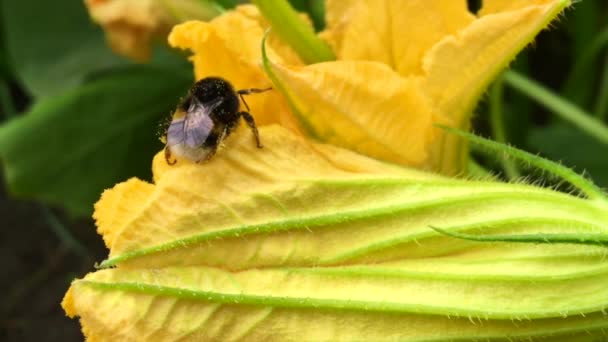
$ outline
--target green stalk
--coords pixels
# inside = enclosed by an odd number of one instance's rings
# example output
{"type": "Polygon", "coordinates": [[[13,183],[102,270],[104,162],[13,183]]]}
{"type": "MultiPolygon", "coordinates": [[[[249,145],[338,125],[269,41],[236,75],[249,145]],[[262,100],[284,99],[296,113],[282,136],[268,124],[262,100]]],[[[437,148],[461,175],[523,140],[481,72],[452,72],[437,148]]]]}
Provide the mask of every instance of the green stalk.
{"type": "Polygon", "coordinates": [[[608,128],[603,123],[575,105],[557,95],[538,83],[518,73],[511,71],[507,71],[504,75],[505,82],[515,89],[527,95],[555,113],[556,115],[578,127],[586,133],[603,143],[608,145],[608,128]]]}
{"type": "Polygon", "coordinates": [[[307,24],[291,6],[287,0],[253,0],[252,2],[258,7],[264,16],[270,23],[274,32],[276,32],[281,39],[292,47],[305,63],[310,64],[326,61],[336,60],[335,56],[329,46],[318,37],[316,35],[312,27],[307,24]]]}
{"type": "Polygon", "coordinates": [[[69,230],[55,215],[49,208],[45,207],[41,207],[42,214],[48,225],[48,226],[63,244],[70,250],[80,257],[85,258],[89,257],[89,254],[85,246],[81,243],[71,234],[69,230]]]}
{"type": "MultiPolygon", "coordinates": [[[[492,130],[492,134],[495,141],[502,143],[507,143],[506,131],[504,125],[503,101],[504,85],[503,77],[501,75],[495,82],[490,91],[490,122],[492,130]]],[[[505,157],[501,157],[500,160],[508,179],[512,180],[522,177],[515,163],[510,159],[505,157]]]]}
{"type": "Polygon", "coordinates": [[[600,86],[600,90],[599,90],[594,112],[596,118],[603,121],[605,120],[608,113],[608,57],[607,55],[604,62],[602,78],[600,86]]]}
{"type": "Polygon", "coordinates": [[[465,138],[473,145],[491,152],[497,154],[501,153],[505,156],[510,157],[545,171],[554,176],[561,178],[578,189],[590,199],[601,201],[604,203],[608,203],[605,195],[601,189],[597,187],[594,183],[570,169],[559,164],[524,151],[510,146],[477,136],[473,134],[450,127],[439,125],[435,125],[448,132],[465,138]]]}
{"type": "Polygon", "coordinates": [[[577,59],[568,76],[564,84],[562,94],[571,98],[573,97],[579,84],[582,82],[589,82],[585,79],[592,71],[591,67],[595,65],[594,62],[602,50],[608,43],[608,28],[600,32],[596,37],[580,55],[577,59]]]}

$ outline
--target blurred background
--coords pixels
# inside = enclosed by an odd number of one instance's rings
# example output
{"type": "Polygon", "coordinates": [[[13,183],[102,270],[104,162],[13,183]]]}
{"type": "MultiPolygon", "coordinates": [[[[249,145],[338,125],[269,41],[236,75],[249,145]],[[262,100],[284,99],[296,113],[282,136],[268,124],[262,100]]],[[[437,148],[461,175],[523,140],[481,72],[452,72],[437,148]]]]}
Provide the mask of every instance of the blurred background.
{"type": "MultiPolygon", "coordinates": [[[[103,190],[131,177],[150,179],[150,158],[163,147],[156,135],[158,122],[169,113],[193,81],[191,67],[184,56],[165,47],[163,37],[173,24],[188,18],[207,20],[242,1],[230,0],[205,1],[201,0],[140,0],[142,14],[155,17],[155,21],[138,23],[146,30],[136,31],[139,39],[131,41],[118,38],[128,29],[124,22],[111,28],[105,13],[94,13],[92,21],[84,1],[0,0],[0,268],[2,272],[0,284],[0,341],[82,341],[77,321],[66,318],[59,304],[71,280],[93,270],[93,264],[104,259],[107,253],[91,219],[93,205],[103,190]],[[155,1],[169,7],[153,8],[155,1]],[[107,37],[99,24],[106,24],[107,37]]],[[[608,118],[608,2],[603,0],[584,0],[576,3],[515,60],[511,69],[490,88],[475,113],[473,128],[476,133],[561,162],[586,175],[604,188],[608,187],[608,140],[606,125],[608,118]]],[[[470,166],[473,174],[491,173],[505,181],[526,177],[543,181],[542,177],[507,161],[472,151],[475,162],[470,166]]],[[[318,31],[323,28],[323,0],[292,0],[294,7],[310,15],[318,31]]],[[[481,0],[471,0],[468,5],[474,13],[481,4],[481,0]]],[[[87,0],[89,6],[120,1],[87,0]]]]}

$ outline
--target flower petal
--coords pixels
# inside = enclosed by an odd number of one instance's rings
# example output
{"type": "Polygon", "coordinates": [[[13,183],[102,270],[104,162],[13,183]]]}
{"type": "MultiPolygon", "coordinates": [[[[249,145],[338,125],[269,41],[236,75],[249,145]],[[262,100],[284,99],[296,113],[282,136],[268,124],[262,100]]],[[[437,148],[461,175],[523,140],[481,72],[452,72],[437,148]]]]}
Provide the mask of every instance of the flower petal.
{"type": "Polygon", "coordinates": [[[484,0],[481,8],[478,14],[480,16],[484,16],[490,14],[494,14],[502,12],[512,11],[522,9],[529,6],[542,5],[550,4],[556,0],[484,0]]]}
{"type": "Polygon", "coordinates": [[[103,201],[98,201],[95,206],[95,211],[93,217],[97,224],[98,232],[103,238],[106,245],[109,249],[113,249],[113,242],[117,234],[138,215],[146,208],[147,199],[154,193],[154,185],[140,180],[136,178],[132,178],[125,182],[117,184],[112,190],[106,190],[102,195],[103,201]]]}
{"type": "MultiPolygon", "coordinates": [[[[534,37],[541,30],[570,3],[566,0],[553,0],[549,1],[539,1],[547,4],[525,6],[516,10],[485,15],[455,35],[447,36],[434,46],[424,57],[424,67],[426,74],[423,87],[428,95],[433,101],[436,111],[451,120],[452,126],[467,130],[469,126],[470,117],[479,98],[493,79],[534,37]]],[[[445,174],[455,174],[466,168],[467,152],[467,144],[461,138],[444,134],[434,141],[429,163],[436,170],[445,174]]],[[[485,2],[487,11],[502,9],[499,1],[485,2]]]]}
{"type": "MultiPolygon", "coordinates": [[[[301,191],[310,192],[310,196],[320,196],[319,190],[305,190],[311,185],[304,185],[321,177],[330,179],[357,175],[350,163],[341,168],[340,161],[353,159],[353,153],[332,147],[314,146],[290,134],[279,126],[271,126],[260,130],[265,147],[261,149],[256,148],[250,133],[243,128],[226,142],[227,153],[219,152],[210,163],[198,165],[181,159],[175,166],[168,166],[162,153],[157,154],[153,166],[155,184],[152,192],[145,182],[133,180],[118,185],[112,190],[106,191],[96,206],[95,216],[99,229],[111,250],[110,257],[120,257],[130,253],[138,254],[140,250],[191,237],[203,233],[216,234],[219,228],[232,226],[237,233],[239,228],[267,221],[271,216],[280,221],[297,214],[304,215],[304,207],[297,210],[299,198],[293,196],[294,184],[302,183],[301,191]],[[333,156],[327,157],[319,152],[326,150],[333,156]],[[291,214],[286,216],[284,210],[288,210],[291,214]],[[280,189],[289,189],[286,194],[280,189]]],[[[405,173],[402,169],[389,166],[361,156],[356,156],[358,171],[372,176],[376,173],[387,175],[405,173]]],[[[239,253],[239,261],[230,267],[235,267],[255,254],[255,249],[239,253]]],[[[415,179],[430,176],[416,171],[406,171],[415,179]]],[[[327,206],[320,202],[310,208],[310,214],[327,206]]],[[[189,262],[201,262],[196,256],[183,260],[189,262]]],[[[219,256],[214,263],[225,257],[219,256]]],[[[269,260],[276,260],[271,256],[269,260]]]]}
{"type": "MultiPolygon", "coordinates": [[[[313,144],[278,126],[266,126],[260,132],[266,147],[257,149],[249,132],[243,128],[227,141],[226,146],[209,163],[197,164],[180,160],[176,165],[168,166],[161,152],[155,158],[153,168],[155,184],[151,185],[131,180],[105,192],[96,207],[95,219],[110,248],[110,259],[101,264],[130,268],[158,268],[171,266],[202,265],[238,270],[260,267],[364,264],[409,258],[444,255],[467,248],[468,242],[438,235],[427,227],[463,226],[462,230],[483,226],[489,231],[518,233],[526,229],[557,231],[563,229],[584,231],[589,226],[600,226],[606,217],[597,208],[581,214],[587,202],[534,187],[450,180],[430,174],[384,164],[335,147],[313,144]],[[358,170],[343,160],[356,160],[358,170]],[[583,216],[587,222],[572,221],[583,216]],[[557,225],[554,220],[567,222],[557,225]]],[[[495,257],[501,253],[525,252],[527,247],[498,246],[487,244],[487,248],[475,249],[474,254],[495,257]]]]}
{"type": "Polygon", "coordinates": [[[350,149],[375,158],[407,165],[420,165],[427,159],[427,149],[434,136],[432,124],[435,118],[427,100],[419,89],[418,79],[402,77],[382,63],[361,61],[339,61],[314,64],[304,67],[290,67],[275,63],[271,64],[269,72],[277,77],[277,87],[282,90],[291,103],[295,115],[311,135],[325,142],[350,149]]]}
{"type": "Polygon", "coordinates": [[[127,56],[139,61],[146,61],[150,55],[150,41],[153,36],[164,36],[177,21],[164,12],[161,5],[156,0],[84,0],[92,19],[103,27],[110,45],[116,52],[127,56]]]}
{"type": "MultiPolygon", "coordinates": [[[[236,11],[232,11],[214,19],[210,23],[192,21],[175,26],[169,37],[170,45],[184,49],[190,49],[194,54],[191,58],[194,64],[196,80],[211,76],[223,77],[234,85],[236,89],[257,88],[265,88],[271,85],[261,68],[261,59],[260,44],[265,29],[260,25],[263,21],[256,16],[257,10],[250,6],[243,6],[236,11]]],[[[258,125],[262,125],[279,122],[289,127],[294,126],[290,120],[289,110],[282,96],[275,91],[248,97],[246,100],[258,125]]],[[[301,63],[293,52],[279,41],[271,39],[270,54],[279,60],[297,65],[301,63]]]]}
{"type": "Polygon", "coordinates": [[[439,1],[417,0],[391,0],[355,1],[329,0],[327,6],[328,27],[325,36],[333,46],[339,60],[370,60],[385,63],[402,75],[422,74],[422,57],[428,49],[445,36],[455,33],[469,24],[474,20],[474,16],[468,12],[466,1],[462,0],[439,1]]]}
{"type": "Polygon", "coordinates": [[[233,273],[220,269],[201,267],[175,267],[145,270],[112,269],[97,272],[73,283],[62,304],[68,314],[80,316],[84,332],[88,340],[126,340],[167,341],[178,340],[247,341],[290,340],[329,341],[343,340],[404,341],[499,339],[508,336],[546,338],[553,341],[566,337],[601,336],[608,323],[600,310],[606,305],[608,275],[599,255],[580,255],[549,266],[550,273],[542,264],[524,260],[504,264],[493,260],[463,260],[446,269],[436,268],[447,260],[438,259],[430,263],[419,263],[345,267],[253,270],[233,273]],[[524,278],[496,273],[498,265],[514,268],[513,273],[525,274],[524,278]],[[565,272],[555,271],[565,261],[569,263],[565,272]],[[574,315],[565,320],[561,315],[570,310],[574,315]],[[597,308],[593,314],[578,308],[597,308]]]}
{"type": "Polygon", "coordinates": [[[569,0],[552,0],[543,5],[529,5],[517,10],[486,15],[477,20],[456,35],[445,37],[428,52],[424,59],[424,69],[427,74],[424,87],[437,106],[439,112],[453,119],[459,128],[465,125],[478,99],[489,84],[501,70],[505,68],[520,50],[533,40],[535,35],[541,30],[569,4],[569,0]]]}

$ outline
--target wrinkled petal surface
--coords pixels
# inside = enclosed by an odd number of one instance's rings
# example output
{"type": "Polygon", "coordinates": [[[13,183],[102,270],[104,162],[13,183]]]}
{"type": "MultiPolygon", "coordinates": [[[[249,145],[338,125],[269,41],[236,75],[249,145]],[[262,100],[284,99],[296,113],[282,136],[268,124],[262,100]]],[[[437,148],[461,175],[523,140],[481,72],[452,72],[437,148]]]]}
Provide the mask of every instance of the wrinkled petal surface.
{"type": "Polygon", "coordinates": [[[427,50],[445,36],[453,34],[470,24],[475,18],[467,9],[466,0],[443,0],[439,1],[417,0],[395,0],[355,1],[329,0],[327,6],[329,41],[334,47],[339,60],[368,60],[382,62],[404,76],[422,73],[422,58],[427,50]],[[340,32],[332,35],[333,30],[340,32]]]}
{"type": "Polygon", "coordinates": [[[311,135],[323,141],[383,160],[404,164],[421,166],[427,157],[427,148],[432,140],[436,130],[431,124],[437,121],[425,96],[419,89],[419,80],[412,78],[408,79],[400,76],[384,64],[376,62],[350,61],[338,61],[314,64],[304,67],[289,67],[275,63],[271,64],[269,72],[275,75],[278,82],[277,87],[282,89],[292,105],[295,115],[311,135]]]}
{"type": "MultiPolygon", "coordinates": [[[[375,1],[353,0],[327,0],[327,29],[321,34],[334,48],[339,60],[374,61],[384,64],[406,79],[419,78],[417,93],[424,97],[433,114],[433,122],[460,128],[465,130],[469,129],[469,120],[480,97],[490,83],[526,45],[532,41],[537,33],[548,25],[571,1],[565,0],[543,0],[525,1],[491,0],[483,2],[483,7],[477,16],[468,11],[466,1],[454,0],[437,1],[415,0],[383,0],[375,1]]],[[[465,168],[468,156],[467,144],[458,138],[446,136],[440,132],[423,141],[425,153],[415,152],[419,159],[408,161],[404,164],[418,165],[421,159],[426,167],[450,175],[461,173],[465,168]]],[[[410,121],[412,113],[419,113],[419,108],[403,108],[409,104],[403,102],[401,119],[406,122],[410,121]]],[[[411,144],[390,145],[397,154],[410,154],[411,144]]],[[[369,154],[399,163],[404,163],[403,159],[369,154]]],[[[384,97],[380,95],[367,101],[383,102],[384,97]]],[[[374,140],[381,140],[386,131],[380,130],[374,140]]],[[[341,102],[337,106],[348,107],[349,103],[341,102]]],[[[406,132],[419,129],[419,126],[412,126],[406,132]]],[[[351,132],[351,127],[345,127],[344,132],[351,132]]],[[[392,123],[398,119],[391,117],[388,121],[392,123]]],[[[363,153],[369,153],[363,149],[357,149],[363,153]]],[[[370,129],[369,135],[377,134],[370,129]]],[[[390,78],[386,83],[391,84],[390,78]]]]}
{"type": "Polygon", "coordinates": [[[454,119],[457,124],[467,121],[476,103],[483,92],[500,71],[504,69],[526,45],[530,43],[537,33],[548,25],[570,2],[562,0],[553,1],[537,1],[545,4],[535,5],[531,1],[529,5],[511,11],[494,13],[482,16],[456,35],[445,37],[430,49],[424,58],[425,82],[424,89],[433,100],[440,112],[454,119]]]}

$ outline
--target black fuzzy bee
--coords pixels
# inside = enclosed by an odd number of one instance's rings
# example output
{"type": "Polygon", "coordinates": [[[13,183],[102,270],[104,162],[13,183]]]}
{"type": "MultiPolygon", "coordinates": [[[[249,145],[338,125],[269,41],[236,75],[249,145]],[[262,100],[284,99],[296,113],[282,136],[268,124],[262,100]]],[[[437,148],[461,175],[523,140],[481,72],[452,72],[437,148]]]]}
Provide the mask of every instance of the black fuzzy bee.
{"type": "Polygon", "coordinates": [[[187,96],[181,100],[172,118],[171,122],[166,124],[163,136],[165,143],[165,158],[169,165],[175,164],[177,160],[171,161],[171,156],[184,158],[197,162],[209,160],[216,152],[222,141],[237,127],[241,116],[252,130],[258,148],[263,148],[255,121],[249,112],[249,108],[242,95],[264,92],[272,88],[258,89],[254,88],[235,91],[232,85],[227,81],[218,77],[208,77],[196,82],[190,90],[187,96]],[[239,97],[248,111],[239,111],[240,106],[239,97]]]}

